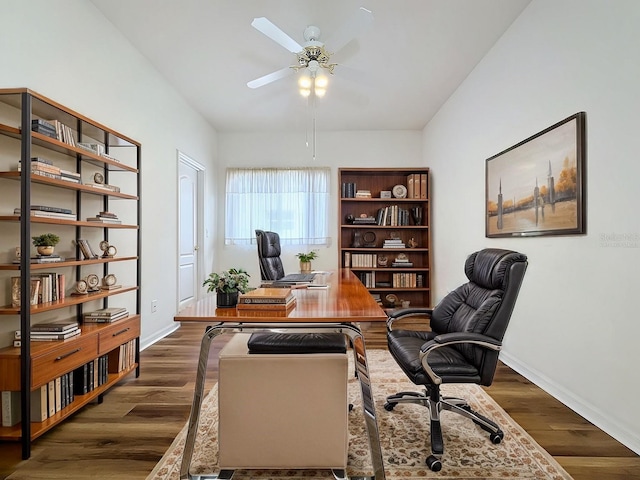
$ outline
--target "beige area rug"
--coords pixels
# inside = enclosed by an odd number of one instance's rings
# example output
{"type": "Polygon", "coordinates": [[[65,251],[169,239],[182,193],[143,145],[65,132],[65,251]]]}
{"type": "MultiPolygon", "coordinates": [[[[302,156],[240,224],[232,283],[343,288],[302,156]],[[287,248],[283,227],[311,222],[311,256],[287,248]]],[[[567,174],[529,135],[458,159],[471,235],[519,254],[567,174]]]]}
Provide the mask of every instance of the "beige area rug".
{"type": "MultiPolygon", "coordinates": [[[[473,385],[456,386],[446,385],[442,389],[445,395],[466,398],[473,409],[496,421],[504,431],[505,437],[501,444],[493,445],[485,432],[469,420],[447,411],[442,413],[443,433],[445,440],[445,451],[442,471],[435,473],[426,468],[425,459],[430,454],[429,439],[429,422],[426,408],[412,404],[398,405],[391,413],[383,409],[386,395],[407,390],[416,391],[416,387],[404,375],[386,350],[370,350],[367,354],[369,359],[386,479],[529,479],[566,480],[572,477],[543,449],[480,387],[473,385]]],[[[217,384],[204,400],[195,449],[190,471],[192,475],[217,474],[217,384]]],[[[349,401],[355,405],[349,416],[350,435],[347,474],[351,476],[372,475],[367,434],[362,412],[358,381],[354,377],[349,384],[349,401]]],[[[146,480],[178,480],[186,431],[185,426],[146,480]]],[[[239,470],[234,473],[234,480],[253,478],[265,479],[312,480],[333,478],[330,471],[314,470],[239,470]]]]}

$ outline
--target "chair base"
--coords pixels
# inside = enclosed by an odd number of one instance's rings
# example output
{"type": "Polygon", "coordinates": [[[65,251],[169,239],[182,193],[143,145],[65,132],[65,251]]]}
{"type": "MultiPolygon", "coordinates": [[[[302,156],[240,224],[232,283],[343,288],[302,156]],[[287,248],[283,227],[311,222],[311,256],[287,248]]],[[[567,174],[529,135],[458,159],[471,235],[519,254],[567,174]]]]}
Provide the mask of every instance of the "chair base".
{"type": "Polygon", "coordinates": [[[471,409],[466,400],[455,397],[444,397],[440,396],[439,388],[435,386],[430,390],[426,389],[422,392],[401,392],[388,396],[384,405],[385,410],[392,411],[398,403],[411,403],[421,405],[429,409],[430,417],[431,455],[427,457],[426,464],[434,472],[440,471],[442,467],[442,458],[444,451],[444,442],[442,434],[440,419],[440,411],[445,410],[459,414],[471,420],[481,428],[490,434],[489,439],[495,444],[500,444],[505,435],[496,423],[471,409]]]}

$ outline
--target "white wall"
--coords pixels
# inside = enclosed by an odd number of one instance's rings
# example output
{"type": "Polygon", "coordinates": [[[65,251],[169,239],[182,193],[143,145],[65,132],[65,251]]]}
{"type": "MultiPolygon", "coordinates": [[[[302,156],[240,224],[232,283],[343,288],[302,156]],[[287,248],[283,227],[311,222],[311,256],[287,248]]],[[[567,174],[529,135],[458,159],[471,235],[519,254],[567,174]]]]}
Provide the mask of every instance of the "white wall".
{"type": "MultiPolygon", "coordinates": [[[[330,167],[332,172],[332,192],[331,211],[337,212],[339,191],[338,178],[338,167],[375,167],[422,166],[422,148],[421,131],[331,132],[317,132],[316,159],[313,159],[311,149],[305,145],[306,132],[298,132],[273,134],[269,133],[219,133],[219,164],[217,188],[220,193],[219,204],[224,206],[225,172],[226,167],[264,167],[321,166],[330,167]]],[[[251,274],[251,286],[258,286],[260,278],[256,246],[225,246],[222,233],[216,240],[215,250],[218,256],[219,268],[242,267],[251,274]]],[[[313,261],[313,268],[324,270],[338,268],[337,238],[338,218],[330,218],[330,236],[334,241],[326,248],[319,248],[319,258],[313,261]]],[[[300,271],[295,253],[302,251],[309,251],[318,247],[283,246],[281,258],[286,272],[300,271]]],[[[217,230],[224,233],[224,218],[220,215],[217,230]]]]}
{"type": "MultiPolygon", "coordinates": [[[[144,345],[168,332],[176,326],[173,320],[177,305],[176,281],[177,217],[177,148],[202,164],[212,166],[217,156],[217,136],[215,131],[197,114],[184,101],[150,65],[114,28],[91,3],[79,0],[31,0],[27,2],[0,0],[0,43],[2,50],[0,69],[0,87],[28,87],[142,143],[142,231],[143,249],[141,301],[142,307],[142,341],[144,345]],[[158,299],[158,312],[151,314],[151,299],[158,299]]],[[[9,344],[8,333],[17,328],[17,317],[13,321],[7,318],[0,322],[1,345],[9,344]]],[[[215,208],[205,212],[210,233],[215,236],[215,208]]],[[[214,192],[209,184],[207,206],[214,205],[211,196],[214,192]]],[[[10,201],[0,194],[0,204],[10,201]]]]}
{"type": "Polygon", "coordinates": [[[635,0],[534,0],[424,130],[424,158],[433,172],[433,217],[437,300],[463,280],[462,262],[468,253],[487,246],[520,250],[529,256],[530,264],[505,342],[504,361],[640,454],[640,415],[634,399],[640,395],[638,378],[640,325],[635,307],[640,261],[640,216],[638,212],[639,145],[638,88],[640,81],[640,64],[637,60],[640,49],[640,3],[635,0]],[[587,236],[491,239],[484,237],[484,191],[485,159],[579,111],[587,112],[587,236]],[[602,236],[616,234],[628,240],[607,243],[602,236]]]}

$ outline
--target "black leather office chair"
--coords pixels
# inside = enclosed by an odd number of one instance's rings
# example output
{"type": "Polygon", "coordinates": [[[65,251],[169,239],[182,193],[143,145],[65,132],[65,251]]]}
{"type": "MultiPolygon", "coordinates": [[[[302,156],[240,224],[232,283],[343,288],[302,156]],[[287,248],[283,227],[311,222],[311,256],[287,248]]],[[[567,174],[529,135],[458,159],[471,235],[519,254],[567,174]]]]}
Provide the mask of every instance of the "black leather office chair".
{"type": "Polygon", "coordinates": [[[284,268],[280,257],[281,253],[280,238],[278,233],[269,231],[255,229],[261,277],[262,281],[275,281],[285,276],[284,268]]]}
{"type": "Polygon", "coordinates": [[[491,441],[496,445],[505,437],[499,426],[491,420],[473,411],[464,399],[440,396],[440,385],[448,383],[471,383],[489,386],[493,380],[503,337],[510,319],[528,263],[525,255],[514,251],[495,249],[485,249],[470,255],[465,262],[465,274],[470,281],[450,293],[433,309],[410,308],[393,311],[387,322],[387,335],[389,352],[413,383],[426,387],[424,393],[402,392],[388,397],[384,407],[389,412],[399,403],[416,403],[429,408],[430,423],[431,453],[426,460],[427,466],[434,471],[441,470],[444,445],[440,422],[440,410],[448,410],[462,415],[470,419],[490,434],[491,441]],[[393,322],[399,319],[418,315],[428,315],[431,331],[392,330],[393,322]]]}

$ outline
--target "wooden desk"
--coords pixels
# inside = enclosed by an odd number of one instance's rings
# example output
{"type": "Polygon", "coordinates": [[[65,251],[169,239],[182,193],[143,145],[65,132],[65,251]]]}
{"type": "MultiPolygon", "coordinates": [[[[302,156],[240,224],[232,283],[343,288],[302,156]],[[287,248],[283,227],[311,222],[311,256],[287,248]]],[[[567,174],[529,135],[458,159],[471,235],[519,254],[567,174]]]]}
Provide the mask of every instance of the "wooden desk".
{"type": "MultiPolygon", "coordinates": [[[[356,322],[384,322],[388,318],[355,275],[349,269],[342,269],[327,276],[328,289],[293,289],[297,302],[296,307],[286,316],[271,311],[249,312],[232,308],[216,308],[214,296],[209,296],[175,315],[174,321],[214,324],[205,332],[201,345],[194,395],[181,467],[180,480],[194,479],[189,472],[199,420],[208,357],[212,339],[222,333],[273,331],[281,333],[341,333],[349,337],[353,346],[355,365],[361,389],[363,411],[368,434],[375,480],[385,480],[377,422],[369,373],[364,339],[356,322]]],[[[222,470],[218,475],[196,477],[201,479],[208,478],[230,479],[234,472],[222,470]]],[[[335,478],[347,478],[345,471],[333,471],[335,478]]]]}

